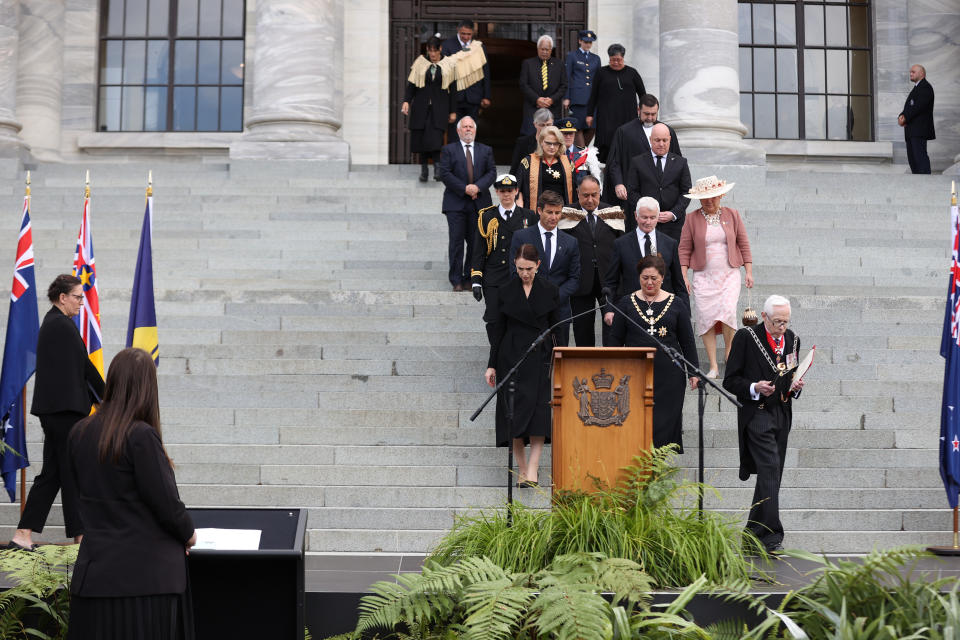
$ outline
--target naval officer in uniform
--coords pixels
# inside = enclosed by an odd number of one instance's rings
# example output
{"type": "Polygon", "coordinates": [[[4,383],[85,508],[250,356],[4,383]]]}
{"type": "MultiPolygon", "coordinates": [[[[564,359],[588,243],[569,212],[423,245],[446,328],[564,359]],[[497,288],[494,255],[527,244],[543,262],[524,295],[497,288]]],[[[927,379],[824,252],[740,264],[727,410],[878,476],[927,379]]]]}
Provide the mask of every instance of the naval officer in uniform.
{"type": "Polygon", "coordinates": [[[581,30],[578,35],[579,48],[568,53],[565,60],[565,66],[567,77],[567,92],[563,101],[563,105],[582,128],[576,133],[576,144],[581,147],[588,147],[594,135],[594,129],[585,126],[587,116],[592,114],[587,112],[587,107],[590,97],[592,80],[601,66],[601,58],[590,50],[597,37],[593,30],[581,30]]]}
{"type": "Polygon", "coordinates": [[[471,271],[472,291],[477,301],[486,300],[486,310],[483,318],[488,323],[492,322],[491,315],[497,313],[498,303],[498,288],[506,283],[511,277],[510,262],[514,259],[509,251],[514,231],[536,225],[539,219],[535,213],[516,204],[518,192],[518,180],[513,174],[503,174],[498,177],[494,184],[499,203],[480,210],[473,245],[473,262],[471,271]]]}

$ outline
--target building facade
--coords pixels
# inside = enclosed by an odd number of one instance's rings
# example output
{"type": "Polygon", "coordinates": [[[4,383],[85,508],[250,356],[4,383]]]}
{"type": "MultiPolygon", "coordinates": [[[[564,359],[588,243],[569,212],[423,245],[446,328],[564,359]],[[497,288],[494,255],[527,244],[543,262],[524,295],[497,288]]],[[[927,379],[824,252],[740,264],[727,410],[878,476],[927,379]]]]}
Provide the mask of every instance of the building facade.
{"type": "Polygon", "coordinates": [[[490,54],[494,94],[490,112],[481,115],[480,134],[506,147],[520,129],[514,75],[540,34],[554,36],[559,57],[576,47],[576,30],[590,27],[600,36],[593,49],[606,64],[606,47],[617,41],[627,48],[626,62],[640,71],[648,90],[661,99],[662,118],[675,127],[693,161],[734,165],[852,163],[905,171],[905,148],[897,118],[910,87],[908,68],[922,63],[936,92],[936,139],[928,145],[934,170],[956,172],[960,153],[960,0],[757,0],[529,0],[523,3],[477,0],[0,0],[0,154],[25,160],[73,162],[95,157],[148,157],[156,155],[201,154],[233,160],[283,159],[365,164],[410,162],[404,120],[399,111],[405,74],[423,41],[435,32],[450,37],[459,19],[472,19],[490,54]]]}

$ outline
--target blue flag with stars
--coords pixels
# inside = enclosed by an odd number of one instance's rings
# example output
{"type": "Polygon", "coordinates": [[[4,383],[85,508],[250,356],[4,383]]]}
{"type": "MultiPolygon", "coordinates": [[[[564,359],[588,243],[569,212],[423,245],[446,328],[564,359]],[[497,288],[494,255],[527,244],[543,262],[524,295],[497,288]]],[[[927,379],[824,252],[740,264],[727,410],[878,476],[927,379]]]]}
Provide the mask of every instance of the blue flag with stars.
{"type": "Polygon", "coordinates": [[[952,263],[941,345],[941,354],[945,359],[945,367],[940,442],[940,472],[951,508],[957,508],[960,491],[960,327],[958,323],[960,319],[960,217],[955,197],[951,210],[952,232],[952,263]]]}

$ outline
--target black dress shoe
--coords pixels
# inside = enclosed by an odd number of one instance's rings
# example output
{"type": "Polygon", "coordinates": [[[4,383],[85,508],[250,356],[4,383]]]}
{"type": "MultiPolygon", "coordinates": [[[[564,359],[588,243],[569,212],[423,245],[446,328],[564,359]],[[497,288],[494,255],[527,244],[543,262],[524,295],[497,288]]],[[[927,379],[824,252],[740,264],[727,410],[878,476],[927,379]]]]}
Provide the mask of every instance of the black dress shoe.
{"type": "Polygon", "coordinates": [[[782,543],[776,543],[765,545],[765,549],[767,553],[773,555],[777,555],[783,552],[784,548],[782,543]]]}
{"type": "Polygon", "coordinates": [[[426,166],[422,166],[421,172],[419,177],[419,181],[422,182],[427,182],[428,180],[428,169],[426,166]]]}
{"type": "Polygon", "coordinates": [[[442,181],[438,174],[435,171],[434,175],[433,180],[439,182],[441,182],[442,181]]]}

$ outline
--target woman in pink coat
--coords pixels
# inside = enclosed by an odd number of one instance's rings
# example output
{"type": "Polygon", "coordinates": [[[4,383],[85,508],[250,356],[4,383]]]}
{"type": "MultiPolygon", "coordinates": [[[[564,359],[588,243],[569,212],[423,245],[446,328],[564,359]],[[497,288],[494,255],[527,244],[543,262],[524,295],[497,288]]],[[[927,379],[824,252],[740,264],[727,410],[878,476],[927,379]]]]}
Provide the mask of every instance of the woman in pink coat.
{"type": "Polygon", "coordinates": [[[743,221],[735,209],[720,206],[721,198],[735,185],[712,176],[698,180],[687,195],[690,199],[700,199],[701,208],[688,214],[681,235],[678,252],[685,285],[691,295],[696,333],[701,336],[710,364],[708,377],[715,378],[719,371],[716,354],[717,325],[724,336],[725,358],[729,356],[730,346],[738,324],[737,307],[741,283],[740,266],[744,267],[746,287],[753,288],[752,255],[743,221]],[[691,287],[689,272],[692,268],[694,275],[691,287]]]}

